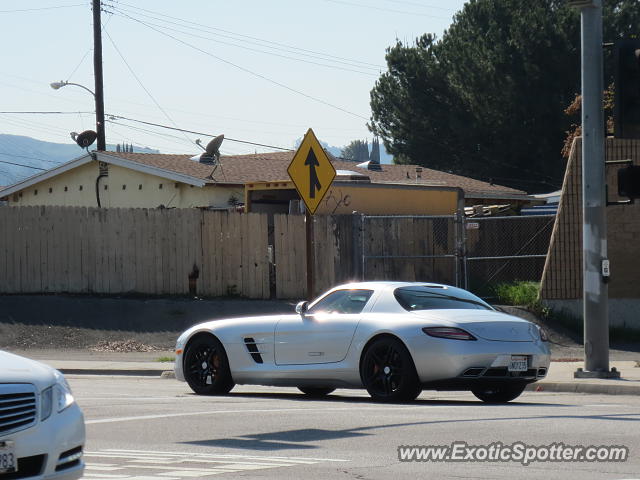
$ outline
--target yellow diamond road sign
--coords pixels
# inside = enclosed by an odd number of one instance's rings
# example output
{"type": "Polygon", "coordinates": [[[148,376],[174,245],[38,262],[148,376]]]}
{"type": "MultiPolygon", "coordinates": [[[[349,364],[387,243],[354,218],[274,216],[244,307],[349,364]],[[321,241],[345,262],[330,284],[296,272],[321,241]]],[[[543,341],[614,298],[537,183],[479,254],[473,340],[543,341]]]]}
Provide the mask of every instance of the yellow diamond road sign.
{"type": "Polygon", "coordinates": [[[336,172],[328,157],[316,137],[312,129],[309,129],[305,135],[289,166],[287,171],[299,194],[305,203],[308,211],[313,215],[329,188],[336,174],[336,172]]]}

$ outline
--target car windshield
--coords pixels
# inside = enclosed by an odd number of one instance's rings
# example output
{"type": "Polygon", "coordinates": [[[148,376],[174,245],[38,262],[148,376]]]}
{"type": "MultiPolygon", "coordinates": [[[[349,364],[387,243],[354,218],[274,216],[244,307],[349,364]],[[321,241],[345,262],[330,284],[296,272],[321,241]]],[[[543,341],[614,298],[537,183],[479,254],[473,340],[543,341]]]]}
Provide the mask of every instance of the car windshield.
{"type": "Polygon", "coordinates": [[[399,304],[406,310],[410,311],[440,309],[473,309],[494,310],[491,306],[466,290],[453,287],[429,286],[420,286],[402,287],[398,288],[394,291],[394,295],[399,304]]]}

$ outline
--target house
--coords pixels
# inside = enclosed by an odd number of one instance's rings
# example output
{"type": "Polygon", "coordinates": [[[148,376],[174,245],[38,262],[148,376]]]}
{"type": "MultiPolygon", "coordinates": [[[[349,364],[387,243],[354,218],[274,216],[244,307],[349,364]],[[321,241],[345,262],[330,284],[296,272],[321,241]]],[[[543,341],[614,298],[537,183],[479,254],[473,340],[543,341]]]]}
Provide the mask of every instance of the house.
{"type": "MultiPolygon", "coordinates": [[[[245,195],[245,185],[255,182],[275,182],[288,181],[287,168],[293,157],[293,151],[227,156],[221,157],[217,165],[197,162],[188,155],[159,154],[98,151],[80,157],[7,187],[2,192],[2,197],[11,206],[48,205],[93,207],[182,208],[194,207],[224,209],[243,203],[245,195]]],[[[336,170],[348,172],[345,178],[366,177],[370,183],[384,185],[404,185],[461,189],[464,193],[465,205],[507,203],[520,206],[528,203],[531,198],[522,191],[440,171],[413,165],[356,165],[352,162],[331,158],[336,170]]]]}

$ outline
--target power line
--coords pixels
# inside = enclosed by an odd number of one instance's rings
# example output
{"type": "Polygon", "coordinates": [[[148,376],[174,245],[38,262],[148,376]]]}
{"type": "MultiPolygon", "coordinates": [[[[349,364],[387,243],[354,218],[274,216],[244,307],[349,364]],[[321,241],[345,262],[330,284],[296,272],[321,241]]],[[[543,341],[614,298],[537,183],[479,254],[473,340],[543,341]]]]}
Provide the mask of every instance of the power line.
{"type": "MultiPolygon", "coordinates": [[[[290,56],[258,49],[241,45],[234,43],[216,39],[210,37],[197,34],[162,25],[150,23],[149,25],[153,25],[157,27],[193,37],[235,47],[254,52],[270,55],[289,60],[335,69],[349,72],[358,73],[364,75],[377,77],[378,73],[366,72],[362,71],[335,65],[331,65],[301,58],[297,58],[290,56]]],[[[355,66],[358,68],[370,68],[372,67],[367,67],[355,66]]],[[[174,22],[166,22],[170,24],[174,22]]],[[[117,15],[122,16],[122,14],[117,15]]]]}
{"type": "MultiPolygon", "coordinates": [[[[386,68],[385,66],[348,58],[306,49],[282,43],[272,41],[215,27],[178,18],[138,7],[126,3],[120,2],[117,4],[127,6],[134,9],[174,20],[178,20],[183,23],[200,27],[206,31],[213,32],[222,32],[229,35],[216,34],[224,37],[247,42],[255,45],[264,46],[275,49],[275,47],[269,47],[269,45],[274,45],[286,49],[291,53],[302,52],[305,54],[310,54],[316,58],[327,59],[336,59],[332,61],[342,60],[353,66],[359,64],[377,69],[386,68]],[[255,41],[256,42],[249,42],[243,38],[255,41]]],[[[176,23],[165,20],[157,19],[169,23],[176,23]]],[[[121,12],[124,9],[120,8],[121,12]]]]}
{"type": "Polygon", "coordinates": [[[202,53],[245,72],[288,90],[304,97],[351,115],[364,120],[368,120],[368,118],[335,105],[318,98],[310,95],[277,81],[227,60],[222,58],[196,46],[158,29],[138,19],[123,14],[124,16],[157,32],[202,53]]]}
{"type": "Polygon", "coordinates": [[[338,4],[342,4],[352,6],[374,10],[377,10],[386,12],[397,13],[401,14],[422,16],[436,19],[449,20],[449,18],[436,16],[423,13],[405,11],[372,6],[355,3],[341,0],[324,0],[324,1],[338,4]]]}
{"type": "Polygon", "coordinates": [[[7,161],[1,160],[0,159],[0,163],[6,164],[23,167],[29,168],[37,170],[45,171],[46,169],[29,165],[21,164],[7,161]]]}
{"type": "MultiPolygon", "coordinates": [[[[157,107],[172,124],[177,128],[177,126],[175,122],[156,100],[150,92],[144,85],[138,76],[134,71],[121,52],[108,32],[105,30],[106,34],[118,54],[130,72],[136,80],[140,86],[154,103],[157,107]]],[[[186,141],[191,143],[191,140],[185,136],[186,141]]]]}
{"type": "Polygon", "coordinates": [[[47,10],[67,8],[82,6],[86,6],[86,3],[80,3],[82,4],[63,5],[46,7],[34,8],[24,9],[4,10],[0,10],[0,13],[12,13],[27,12],[47,10]]]}
{"type": "MultiPolygon", "coordinates": [[[[323,63],[302,58],[298,58],[290,56],[241,45],[235,43],[217,39],[193,33],[164,25],[160,25],[153,23],[148,24],[157,27],[193,37],[239,48],[250,51],[278,57],[293,61],[301,62],[314,65],[345,71],[357,73],[364,75],[377,77],[378,73],[362,71],[361,69],[379,70],[383,67],[372,67],[323,58],[321,60],[334,62],[350,66],[355,68],[346,68],[342,66],[323,63]],[[361,70],[353,69],[357,68],[361,70]]],[[[184,28],[195,29],[192,27],[187,27],[177,23],[138,13],[137,15],[152,18],[161,22],[177,25],[184,28]]],[[[289,51],[287,52],[296,55],[302,55],[314,58],[320,57],[289,51]]],[[[117,16],[124,16],[123,10],[116,9],[117,16]]],[[[243,41],[242,39],[238,39],[224,35],[214,34],[216,35],[243,41]]],[[[275,49],[275,47],[260,45],[267,48],[275,49]]],[[[283,51],[281,48],[276,50],[283,51]]]]}
{"type": "Polygon", "coordinates": [[[444,7],[434,6],[436,5],[430,5],[414,2],[402,0],[385,0],[392,3],[404,4],[414,6],[416,6],[420,8],[427,8],[440,10],[447,11],[455,11],[455,9],[448,8],[444,7]]]}
{"type": "MultiPolygon", "coordinates": [[[[216,136],[206,132],[201,132],[178,128],[156,123],[139,120],[126,117],[118,115],[108,115],[112,118],[126,120],[152,126],[198,135],[209,136],[216,136]]],[[[274,148],[279,150],[288,151],[293,151],[293,149],[276,146],[227,137],[225,135],[225,141],[235,142],[255,146],[259,146],[267,148],[274,148]]]]}
{"type": "Polygon", "coordinates": [[[57,114],[74,114],[72,115],[81,114],[93,114],[96,112],[86,111],[0,111],[0,114],[57,114]]]}
{"type": "Polygon", "coordinates": [[[17,154],[5,152],[0,152],[0,155],[2,155],[21,158],[30,159],[41,161],[57,165],[61,164],[58,162],[42,158],[35,157],[17,154]]]}

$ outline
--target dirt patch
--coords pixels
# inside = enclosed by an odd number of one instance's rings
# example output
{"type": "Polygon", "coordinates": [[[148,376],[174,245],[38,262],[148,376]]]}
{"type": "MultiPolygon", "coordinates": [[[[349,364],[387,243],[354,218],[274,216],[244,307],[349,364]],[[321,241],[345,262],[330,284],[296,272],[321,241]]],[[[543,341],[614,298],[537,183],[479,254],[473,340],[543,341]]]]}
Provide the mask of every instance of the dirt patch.
{"type": "Polygon", "coordinates": [[[135,352],[153,352],[162,351],[163,349],[157,346],[147,345],[139,341],[131,339],[126,340],[102,341],[96,345],[89,347],[89,350],[97,352],[122,352],[126,353],[135,352]]]}

